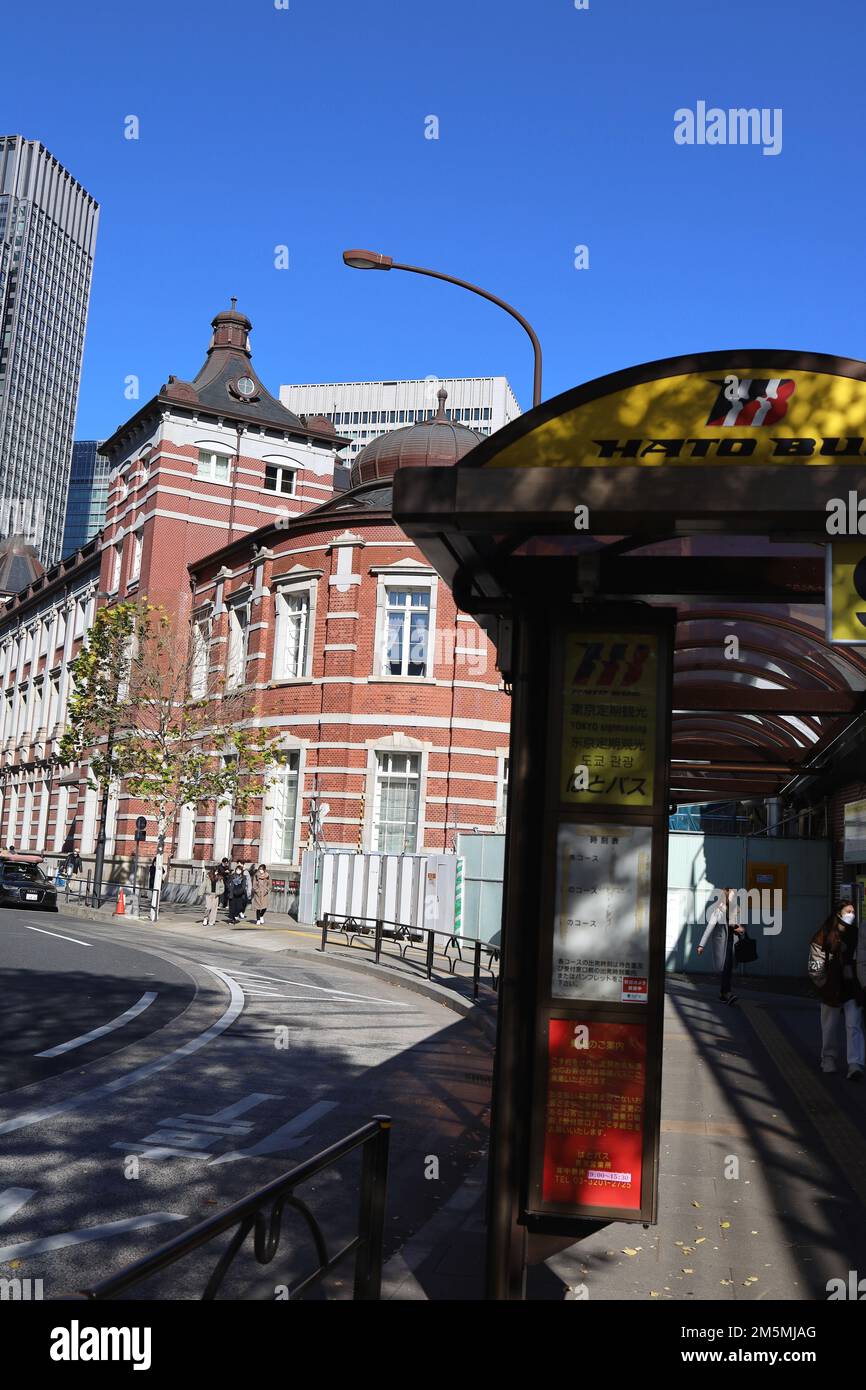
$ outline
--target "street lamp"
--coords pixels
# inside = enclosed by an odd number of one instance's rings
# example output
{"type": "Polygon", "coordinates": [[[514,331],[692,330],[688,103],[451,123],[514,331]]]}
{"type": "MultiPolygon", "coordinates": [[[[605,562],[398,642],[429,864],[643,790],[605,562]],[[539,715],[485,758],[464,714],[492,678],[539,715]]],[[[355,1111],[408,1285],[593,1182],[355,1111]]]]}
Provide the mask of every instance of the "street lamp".
{"type": "Polygon", "coordinates": [[[497,305],[518,321],[530,338],[534,354],[533,405],[539,405],[542,398],[542,354],[540,342],[532,326],[515,308],[497,296],[471,283],[434,270],[395,262],[392,257],[383,254],[361,249],[351,249],[343,252],[343,262],[352,269],[388,271],[394,269],[411,272],[445,281],[463,288],[484,298],[497,305]]]}

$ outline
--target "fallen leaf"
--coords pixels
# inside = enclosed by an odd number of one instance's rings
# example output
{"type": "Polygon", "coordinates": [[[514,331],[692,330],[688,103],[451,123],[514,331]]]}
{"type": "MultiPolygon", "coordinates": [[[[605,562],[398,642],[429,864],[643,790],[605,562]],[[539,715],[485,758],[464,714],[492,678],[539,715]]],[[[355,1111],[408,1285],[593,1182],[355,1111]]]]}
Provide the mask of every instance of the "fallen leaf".
{"type": "Polygon", "coordinates": [[[695,1242],[696,1246],[700,1244],[705,1242],[707,1238],[705,1237],[698,1237],[695,1242]]]}
{"type": "Polygon", "coordinates": [[[702,1204],[700,1202],[696,1201],[692,1201],[692,1206],[696,1208],[700,1208],[702,1204]]]}
{"type": "Polygon", "coordinates": [[[725,1221],[720,1222],[720,1229],[729,1229],[731,1225],[730,1221],[725,1221]]]}
{"type": "Polygon", "coordinates": [[[683,1268],[681,1272],[685,1275],[692,1275],[695,1271],[691,1268],[683,1268]]]}
{"type": "Polygon", "coordinates": [[[628,1247],[622,1250],[622,1253],[629,1257],[634,1257],[637,1253],[636,1249],[628,1247]]]}

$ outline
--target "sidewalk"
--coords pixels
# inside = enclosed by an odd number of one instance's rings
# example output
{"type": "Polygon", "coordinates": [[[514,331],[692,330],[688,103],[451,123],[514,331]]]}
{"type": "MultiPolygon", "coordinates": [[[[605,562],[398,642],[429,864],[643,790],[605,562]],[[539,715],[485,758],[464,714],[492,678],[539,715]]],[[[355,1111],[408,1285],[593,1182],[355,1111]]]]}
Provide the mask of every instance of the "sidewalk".
{"type": "MultiPolygon", "coordinates": [[[[849,1269],[866,1275],[866,1090],[817,1071],[817,1003],[753,984],[738,1010],[719,1003],[715,985],[669,978],[666,1001],[658,1224],[646,1230],[639,1224],[612,1223],[555,1254],[553,1241],[532,1251],[526,1296],[533,1300],[825,1301],[829,1278],[847,1279],[849,1269]]],[[[439,1214],[386,1267],[383,1297],[404,1300],[480,1299],[483,1295],[484,1171],[479,1169],[439,1214]]]]}

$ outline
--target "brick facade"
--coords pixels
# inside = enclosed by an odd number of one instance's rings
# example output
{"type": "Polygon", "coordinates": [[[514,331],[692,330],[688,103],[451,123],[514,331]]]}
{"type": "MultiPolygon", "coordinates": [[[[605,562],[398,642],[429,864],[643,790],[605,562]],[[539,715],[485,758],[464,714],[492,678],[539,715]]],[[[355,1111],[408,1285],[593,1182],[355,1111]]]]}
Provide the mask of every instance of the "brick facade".
{"type": "MultiPolygon", "coordinates": [[[[510,701],[503,689],[490,640],[469,616],[457,612],[450,592],[391,518],[388,452],[379,440],[374,482],[364,482],[363,454],[356,460],[350,493],[335,489],[335,458],[342,444],[327,421],[295,417],[268,394],[251,365],[248,321],[233,309],[215,317],[207,360],[193,382],[170,381],[102,446],[112,466],[105,529],[85,550],[55,568],[0,610],[0,746],[3,763],[2,842],[51,853],[74,845],[86,857],[94,851],[98,797],[87,785],[87,768],[60,768],[57,755],[69,693],[69,668],[99,605],[137,596],[166,605],[181,631],[191,620],[206,640],[206,665],[213,677],[233,665],[236,683],[247,691],[251,720],[279,732],[277,783],[241,817],[207,804],[185,809],[170,837],[173,861],[203,862],[229,853],[287,868],[297,865],[308,836],[307,818],[313,793],[329,807],[323,830],[329,846],[449,850],[459,830],[502,828],[506,787],[510,701]]],[[[394,461],[405,461],[407,436],[413,463],[455,461],[478,441],[472,430],[447,424],[442,409],[437,420],[395,434],[394,461]]],[[[132,854],[134,818],[146,810],[120,787],[109,810],[109,864],[119,872],[132,854]]],[[[153,838],[140,847],[145,858],[153,854],[153,838]]]]}

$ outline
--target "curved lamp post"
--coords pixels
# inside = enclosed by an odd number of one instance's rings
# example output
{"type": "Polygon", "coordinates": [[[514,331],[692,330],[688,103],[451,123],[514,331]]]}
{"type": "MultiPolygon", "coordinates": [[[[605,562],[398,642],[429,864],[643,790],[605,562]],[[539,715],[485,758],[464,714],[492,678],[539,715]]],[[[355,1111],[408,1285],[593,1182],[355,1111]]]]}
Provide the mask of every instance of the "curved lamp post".
{"type": "Polygon", "coordinates": [[[449,275],[429,269],[395,262],[391,257],[359,248],[343,251],[343,262],[353,269],[388,271],[394,269],[411,272],[445,281],[463,288],[492,302],[512,316],[524,329],[532,342],[534,357],[533,406],[540,404],[542,397],[542,354],[540,342],[532,326],[515,308],[497,296],[473,284],[449,275]]]}

